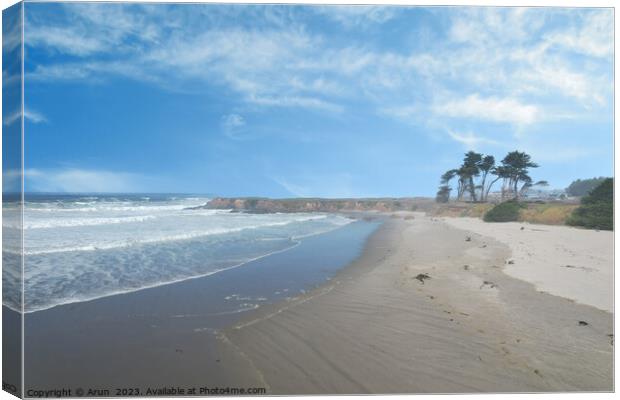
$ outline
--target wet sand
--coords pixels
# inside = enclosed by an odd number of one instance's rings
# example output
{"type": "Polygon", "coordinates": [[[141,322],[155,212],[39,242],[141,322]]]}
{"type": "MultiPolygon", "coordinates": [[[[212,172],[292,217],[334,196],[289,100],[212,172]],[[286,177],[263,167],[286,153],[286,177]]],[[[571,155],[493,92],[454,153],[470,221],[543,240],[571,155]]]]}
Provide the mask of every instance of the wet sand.
{"type": "MultiPolygon", "coordinates": [[[[148,389],[201,387],[242,389],[266,387],[260,371],[247,356],[221,334],[222,329],[234,323],[256,306],[268,308],[268,304],[285,302],[321,285],[359,256],[369,235],[377,228],[378,222],[358,221],[341,228],[324,234],[304,238],[298,246],[213,275],[89,301],[72,303],[25,315],[25,390],[88,389],[108,390],[110,395],[116,395],[116,389],[139,389],[138,394],[145,395],[148,389]]],[[[5,309],[4,316],[12,316],[15,312],[5,309]]]]}
{"type": "MultiPolygon", "coordinates": [[[[415,219],[390,218],[369,241],[361,258],[328,284],[296,300],[253,315],[221,334],[249,360],[272,394],[379,393],[430,393],[585,391],[613,391],[613,315],[606,311],[538,290],[535,285],[506,273],[507,261],[513,258],[511,247],[490,237],[457,228],[445,222],[415,213],[415,219]]],[[[543,262],[549,255],[531,253],[531,262],[543,262]]],[[[545,248],[547,252],[562,252],[559,248],[545,248]]]]}

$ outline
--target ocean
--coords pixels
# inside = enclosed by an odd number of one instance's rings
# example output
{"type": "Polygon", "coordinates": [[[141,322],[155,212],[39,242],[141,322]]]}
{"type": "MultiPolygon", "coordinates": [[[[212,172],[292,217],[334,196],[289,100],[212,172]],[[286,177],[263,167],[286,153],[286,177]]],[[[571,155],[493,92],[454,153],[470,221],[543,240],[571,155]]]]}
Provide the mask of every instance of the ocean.
{"type": "MultiPolygon", "coordinates": [[[[256,214],[232,213],[228,210],[190,209],[207,203],[209,197],[190,195],[60,195],[26,194],[23,224],[24,240],[24,311],[30,313],[69,303],[82,302],[211,275],[245,265],[253,261],[294,248],[307,238],[327,233],[360,222],[340,215],[312,213],[276,214],[256,214]]],[[[18,274],[3,273],[3,305],[19,311],[21,295],[18,274]]],[[[234,305],[233,310],[255,309],[265,297],[261,295],[252,301],[238,293],[228,293],[228,300],[234,305]]],[[[20,240],[6,240],[3,246],[3,262],[7,265],[19,265],[19,247],[11,247],[20,240]]],[[[19,237],[18,218],[4,218],[3,233],[7,239],[19,237]]],[[[358,236],[361,243],[377,226],[367,225],[358,236]]],[[[5,202],[3,208],[6,216],[15,212],[15,205],[5,202]]],[[[351,261],[356,254],[347,254],[346,261],[351,261]]]]}

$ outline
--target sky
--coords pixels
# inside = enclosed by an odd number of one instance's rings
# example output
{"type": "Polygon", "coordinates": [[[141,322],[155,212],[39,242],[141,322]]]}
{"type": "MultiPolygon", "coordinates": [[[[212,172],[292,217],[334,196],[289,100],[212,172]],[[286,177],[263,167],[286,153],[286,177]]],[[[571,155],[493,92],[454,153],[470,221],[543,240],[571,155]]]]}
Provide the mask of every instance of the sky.
{"type": "MultiPolygon", "coordinates": [[[[573,179],[613,175],[613,13],[612,9],[237,5],[72,3],[25,3],[25,178],[27,191],[66,192],[168,192],[207,193],[225,196],[326,197],[434,196],[442,173],[457,166],[468,149],[493,155],[500,161],[509,150],[527,151],[540,166],[531,173],[534,180],[547,180],[553,188],[565,188],[573,179]]],[[[14,123],[7,114],[3,117],[4,129],[14,123]]]]}

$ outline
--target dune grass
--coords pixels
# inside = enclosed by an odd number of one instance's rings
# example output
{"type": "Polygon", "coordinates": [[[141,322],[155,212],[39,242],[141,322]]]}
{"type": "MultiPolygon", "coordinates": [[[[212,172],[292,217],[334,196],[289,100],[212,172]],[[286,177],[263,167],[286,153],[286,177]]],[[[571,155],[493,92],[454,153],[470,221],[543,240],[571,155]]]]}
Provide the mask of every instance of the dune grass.
{"type": "Polygon", "coordinates": [[[528,206],[520,211],[519,221],[539,224],[560,225],[566,224],[567,219],[578,206],[571,204],[548,203],[546,204],[528,204],[528,206]]]}
{"type": "MultiPolygon", "coordinates": [[[[565,225],[567,220],[578,205],[573,204],[555,203],[523,203],[523,207],[519,209],[519,213],[515,220],[521,222],[554,225],[565,225]]],[[[479,203],[475,204],[469,203],[451,203],[441,205],[432,213],[437,216],[458,217],[465,217],[484,218],[485,214],[495,207],[495,204],[487,203],[479,203]]]]}

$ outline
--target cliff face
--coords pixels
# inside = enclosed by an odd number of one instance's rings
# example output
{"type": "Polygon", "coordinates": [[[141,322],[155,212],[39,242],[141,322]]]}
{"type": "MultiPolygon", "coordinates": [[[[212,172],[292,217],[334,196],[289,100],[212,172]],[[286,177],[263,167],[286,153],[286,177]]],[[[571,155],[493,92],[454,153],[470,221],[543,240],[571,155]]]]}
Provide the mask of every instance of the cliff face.
{"type": "Polygon", "coordinates": [[[333,212],[356,211],[372,211],[387,212],[404,210],[409,211],[415,210],[433,201],[426,199],[417,198],[381,199],[277,199],[253,198],[215,198],[200,208],[213,209],[228,209],[253,213],[274,213],[279,212],[283,213],[300,212],[333,212]]]}

